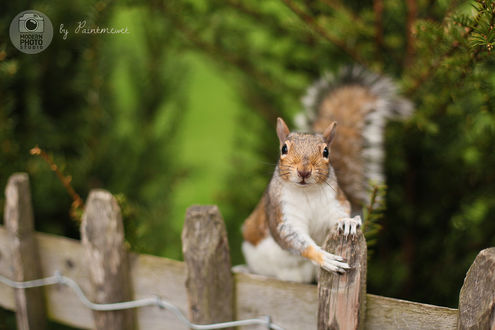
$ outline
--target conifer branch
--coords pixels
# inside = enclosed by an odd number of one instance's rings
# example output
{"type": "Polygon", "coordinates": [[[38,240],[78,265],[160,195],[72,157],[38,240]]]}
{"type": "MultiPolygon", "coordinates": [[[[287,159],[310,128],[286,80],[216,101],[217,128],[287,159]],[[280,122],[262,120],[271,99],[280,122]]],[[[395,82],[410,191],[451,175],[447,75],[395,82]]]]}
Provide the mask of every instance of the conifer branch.
{"type": "MultiPolygon", "coordinates": [[[[290,35],[291,37],[295,37],[287,28],[275,23],[274,17],[271,16],[256,10],[254,8],[246,6],[245,4],[240,1],[236,0],[226,0],[224,1],[218,1],[221,3],[225,3],[234,9],[250,17],[254,20],[263,25],[269,28],[274,34],[278,36],[283,35],[290,35]]],[[[304,33],[304,36],[295,38],[297,42],[303,44],[310,45],[314,44],[315,38],[311,33],[304,33]]],[[[297,31],[300,32],[307,32],[305,31],[297,31]]]]}
{"type": "Polygon", "coordinates": [[[353,21],[358,23],[359,24],[363,24],[362,19],[351,10],[347,9],[342,3],[341,1],[337,0],[321,0],[322,2],[337,12],[344,12],[345,14],[350,16],[353,20],[353,21]]]}
{"type": "MultiPolygon", "coordinates": [[[[280,89],[287,93],[299,94],[301,92],[295,89],[290,86],[279,81],[276,82],[266,75],[264,72],[260,71],[243,58],[215,45],[205,41],[194,31],[188,27],[186,25],[180,18],[173,14],[170,14],[169,17],[172,22],[187,40],[195,47],[201,50],[209,56],[215,61],[226,62],[235,67],[248,76],[257,84],[269,90],[280,89]]],[[[275,114],[267,110],[266,106],[253,109],[258,112],[261,116],[267,120],[271,120],[274,118],[275,114]]]]}
{"type": "Polygon", "coordinates": [[[233,53],[231,53],[211,43],[209,43],[200,38],[198,34],[184,24],[184,22],[174,15],[170,15],[171,20],[177,28],[188,41],[196,47],[202,50],[211,57],[216,60],[220,58],[239,69],[250,76],[261,85],[273,89],[275,84],[270,78],[263,73],[259,71],[242,58],[233,53]]]}
{"type": "Polygon", "coordinates": [[[382,227],[379,222],[384,217],[385,205],[386,186],[382,185],[372,184],[371,187],[372,187],[368,205],[363,208],[363,218],[362,231],[366,238],[369,251],[368,256],[369,258],[372,254],[371,248],[376,242],[378,234],[382,227]]]}
{"type": "Polygon", "coordinates": [[[367,64],[359,55],[355,50],[347,46],[345,42],[332,35],[326,30],[317,23],[312,16],[308,14],[301,9],[291,0],[282,0],[293,13],[302,21],[315,33],[326,40],[335,45],[352,58],[355,62],[360,64],[366,68],[367,64]]]}
{"type": "Polygon", "coordinates": [[[384,36],[383,17],[384,5],[383,0],[373,0],[373,9],[375,21],[374,28],[375,36],[376,50],[377,56],[384,51],[385,47],[384,36]]]}
{"type": "MultiPolygon", "coordinates": [[[[421,75],[417,78],[409,89],[405,91],[405,94],[412,95],[418,90],[423,83],[436,74],[437,70],[441,67],[443,63],[461,49],[461,40],[454,40],[448,50],[431,62],[429,67],[425,69],[421,75]]],[[[476,15],[473,19],[469,21],[472,24],[462,24],[464,28],[464,31],[460,38],[467,42],[478,28],[482,19],[484,14],[490,14],[490,21],[489,25],[492,26],[495,18],[495,4],[492,4],[490,9],[485,1],[477,1],[480,6],[476,15]]],[[[472,66],[479,58],[482,48],[480,47],[476,47],[472,54],[470,59],[466,65],[468,67],[472,66]]],[[[487,44],[487,50],[490,51],[490,48],[487,44]]],[[[462,74],[465,76],[466,72],[462,74]]]]}
{"type": "Polygon", "coordinates": [[[65,176],[58,167],[50,156],[43,150],[38,146],[36,146],[30,150],[30,154],[39,156],[49,165],[51,170],[55,172],[58,178],[65,188],[71,197],[73,201],[71,206],[70,217],[79,222],[81,221],[81,217],[84,207],[84,203],[80,196],[75,191],[71,185],[72,177],[70,176],[65,176]]]}
{"type": "MultiPolygon", "coordinates": [[[[370,201],[366,208],[367,208],[367,212],[368,218],[369,218],[373,211],[377,196],[378,190],[378,186],[376,185],[374,185],[371,194],[370,201]]],[[[368,221],[365,221],[364,225],[363,226],[363,231],[366,231],[366,226],[367,228],[368,221]]]]}
{"type": "Polygon", "coordinates": [[[456,51],[459,46],[459,42],[454,42],[449,50],[432,62],[430,66],[425,70],[423,72],[414,82],[413,86],[408,89],[405,94],[410,96],[414,94],[422,85],[425,82],[434,75],[443,62],[448,58],[456,51]]]}
{"type": "Polygon", "coordinates": [[[414,26],[416,21],[417,11],[417,5],[416,0],[406,0],[407,11],[406,32],[406,52],[404,60],[404,67],[410,67],[413,62],[415,51],[415,37],[414,26]]]}

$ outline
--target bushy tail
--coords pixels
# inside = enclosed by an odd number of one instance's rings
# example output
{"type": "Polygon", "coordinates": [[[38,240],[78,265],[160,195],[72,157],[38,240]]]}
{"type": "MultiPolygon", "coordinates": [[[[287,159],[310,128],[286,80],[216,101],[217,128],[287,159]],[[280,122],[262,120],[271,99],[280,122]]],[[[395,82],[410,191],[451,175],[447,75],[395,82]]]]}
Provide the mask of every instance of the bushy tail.
{"type": "Polygon", "coordinates": [[[331,161],[336,173],[339,184],[352,204],[355,211],[359,210],[363,204],[368,202],[369,182],[381,183],[385,181],[383,170],[384,151],[383,138],[384,130],[387,120],[408,118],[413,113],[413,107],[411,102],[404,98],[399,96],[396,85],[390,78],[372,73],[360,67],[354,66],[344,68],[336,75],[326,74],[309,87],[302,101],[305,110],[296,116],[295,121],[299,130],[306,131],[322,132],[332,121],[337,121],[338,125],[337,135],[332,146],[331,161]]]}

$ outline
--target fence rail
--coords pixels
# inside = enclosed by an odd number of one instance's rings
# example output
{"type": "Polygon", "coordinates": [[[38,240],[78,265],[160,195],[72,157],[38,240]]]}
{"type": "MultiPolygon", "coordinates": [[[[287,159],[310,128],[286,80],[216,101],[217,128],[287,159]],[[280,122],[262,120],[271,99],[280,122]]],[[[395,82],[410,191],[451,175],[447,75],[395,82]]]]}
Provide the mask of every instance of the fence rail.
{"type": "Polygon", "coordinates": [[[98,304],[94,303],[89,300],[76,282],[70,278],[64,276],[57,271],[56,274],[52,276],[40,279],[21,282],[17,282],[0,275],[0,282],[15,289],[24,289],[41,287],[55,285],[65,285],[71,288],[82,303],[88,308],[95,311],[114,311],[151,306],[155,306],[173,313],[179,321],[185,324],[188,328],[202,330],[221,329],[240,326],[253,325],[264,325],[267,329],[282,330],[284,329],[271,322],[271,318],[268,316],[261,318],[241,320],[204,325],[191,323],[176,306],[156,296],[135,300],[122,302],[103,304],[98,304]]]}
{"type": "MultiPolygon", "coordinates": [[[[171,303],[196,323],[210,323],[257,318],[263,315],[269,315],[273,323],[285,329],[323,329],[329,326],[320,322],[324,313],[318,313],[320,299],[338,299],[330,289],[328,297],[318,296],[318,287],[314,285],[286,282],[234,270],[223,274],[221,279],[232,277],[231,292],[226,294],[217,282],[216,275],[206,276],[192,272],[190,262],[217,263],[217,267],[230,267],[230,258],[203,258],[199,261],[192,261],[186,257],[186,263],[144,254],[125,253],[119,256],[92,252],[94,257],[99,254],[106,258],[100,265],[112,265],[112,261],[126,260],[124,271],[128,272],[130,298],[136,300],[157,296],[171,303]],[[219,300],[225,293],[232,301],[220,307],[226,308],[230,319],[218,320],[227,314],[207,311],[220,308],[211,300],[219,300]],[[214,293],[202,292],[193,281],[206,281],[214,293]]],[[[11,222],[26,216],[26,203],[30,204],[30,198],[24,198],[30,191],[23,188],[11,190],[12,181],[19,188],[24,179],[16,177],[16,181],[9,180],[5,216],[5,227],[0,226],[0,275],[16,281],[24,281],[51,276],[57,271],[74,280],[95,303],[113,303],[130,299],[112,300],[109,294],[98,295],[104,292],[97,283],[105,274],[97,273],[98,263],[88,263],[90,250],[87,243],[63,237],[38,232],[11,222]],[[35,248],[40,273],[27,275],[21,271],[24,264],[17,259],[25,254],[21,243],[27,238],[31,240],[30,246],[35,248]],[[17,191],[16,199],[12,200],[12,191],[17,191]]],[[[364,315],[362,323],[355,320],[355,327],[370,329],[426,329],[437,328],[446,329],[495,328],[491,317],[495,303],[494,284],[495,247],[481,252],[468,273],[460,298],[460,310],[365,294],[362,298],[364,315]],[[474,306],[482,306],[474,313],[468,313],[474,306]]],[[[52,285],[40,290],[43,312],[34,313],[34,317],[46,317],[64,324],[81,328],[102,328],[96,321],[99,316],[91,312],[68,286],[52,285]]],[[[133,310],[132,325],[140,329],[185,329],[189,328],[174,315],[155,306],[149,306],[133,310]]],[[[31,289],[14,289],[0,283],[0,307],[17,311],[19,329],[40,329],[39,324],[22,323],[22,318],[28,319],[33,316],[29,300],[20,299],[19,294],[29,297],[31,289]]],[[[225,239],[223,222],[219,213],[210,207],[197,208],[190,210],[186,224],[190,221],[193,229],[202,228],[202,223],[217,224],[208,228],[217,247],[225,239]]],[[[87,228],[87,240],[99,240],[108,238],[108,231],[87,228]]],[[[110,214],[112,199],[100,205],[101,215],[96,217],[100,221],[106,215],[110,214]]],[[[183,233],[183,240],[188,236],[205,235],[204,231],[183,233]]],[[[343,330],[348,324],[338,315],[335,319],[343,330]]],[[[205,246],[184,246],[185,250],[196,252],[205,246]]],[[[266,329],[266,324],[246,327],[246,329],[266,329]]],[[[350,281],[337,284],[350,288],[350,281]]],[[[107,317],[106,322],[112,322],[117,316],[107,317]]],[[[353,317],[359,318],[360,308],[356,308],[356,313],[353,317]]],[[[115,212],[115,218],[119,219],[121,212],[115,212]]],[[[341,294],[339,299],[345,300],[347,296],[341,294]]],[[[365,291],[360,285],[356,292],[365,291]]],[[[108,266],[107,272],[112,272],[112,268],[108,266]]]]}

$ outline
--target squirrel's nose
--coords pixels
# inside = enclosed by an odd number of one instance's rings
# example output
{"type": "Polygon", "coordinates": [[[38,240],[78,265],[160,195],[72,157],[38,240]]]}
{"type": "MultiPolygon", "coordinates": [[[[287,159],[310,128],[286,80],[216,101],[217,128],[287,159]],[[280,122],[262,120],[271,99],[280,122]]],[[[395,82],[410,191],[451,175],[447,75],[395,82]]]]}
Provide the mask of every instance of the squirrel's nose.
{"type": "Polygon", "coordinates": [[[299,176],[303,179],[304,179],[308,178],[311,174],[311,170],[307,171],[309,170],[302,170],[304,171],[299,170],[297,171],[299,176]]]}

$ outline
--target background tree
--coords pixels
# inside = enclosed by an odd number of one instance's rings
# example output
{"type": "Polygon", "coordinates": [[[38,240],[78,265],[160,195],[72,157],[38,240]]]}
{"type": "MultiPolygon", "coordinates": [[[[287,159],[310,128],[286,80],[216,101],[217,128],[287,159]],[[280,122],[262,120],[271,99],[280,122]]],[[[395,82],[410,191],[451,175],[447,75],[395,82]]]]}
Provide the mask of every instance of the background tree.
{"type": "MultiPolygon", "coordinates": [[[[7,178],[14,170],[28,170],[33,177],[33,197],[37,218],[45,220],[37,222],[40,230],[77,236],[78,226],[67,219],[67,212],[71,202],[70,197],[44,162],[29,155],[29,149],[37,145],[51,154],[63,173],[71,174],[73,186],[84,198],[93,187],[104,187],[119,194],[128,216],[129,240],[141,251],[162,253],[161,241],[169,225],[162,219],[169,209],[170,192],[178,175],[178,169],[173,162],[175,132],[184,113],[182,109],[185,102],[180,90],[186,68],[182,67],[177,48],[167,37],[172,27],[148,6],[121,7],[107,2],[80,1],[72,4],[50,4],[45,2],[11,3],[2,4],[2,31],[8,31],[11,19],[19,12],[28,8],[36,8],[45,13],[54,24],[55,37],[47,50],[37,55],[27,56],[15,50],[6,35],[1,44],[0,80],[1,152],[1,184],[5,184],[7,178]],[[88,26],[116,26],[132,23],[133,33],[125,40],[97,35],[74,34],[77,21],[86,20],[88,26]],[[57,34],[59,22],[64,22],[71,34],[65,41],[57,34]],[[159,231],[162,236],[152,234],[159,231]]],[[[170,233],[169,240],[177,244],[181,240],[170,233]]]]}
{"type": "Polygon", "coordinates": [[[243,115],[239,141],[240,154],[233,156],[236,163],[229,179],[233,183],[225,196],[230,201],[226,216],[235,243],[239,238],[233,234],[241,219],[249,213],[269,178],[265,166],[245,160],[248,148],[265,162],[274,162],[276,154],[273,134],[266,135],[272,128],[275,116],[282,114],[289,117],[300,107],[298,101],[308,84],[326,71],[334,71],[345,65],[360,65],[377,72],[393,76],[406,96],[416,104],[416,115],[408,122],[391,124],[387,132],[387,153],[386,168],[388,180],[387,210],[377,242],[376,253],[371,260],[368,285],[371,292],[451,306],[455,306],[457,295],[467,268],[479,250],[494,244],[495,225],[490,216],[495,208],[493,139],[495,122],[493,102],[494,81],[493,66],[494,19],[495,5],[493,1],[345,1],[267,1],[229,0],[200,5],[194,1],[169,1],[163,8],[163,13],[190,46],[212,56],[225,66],[235,68],[239,77],[239,87],[251,111],[243,115]],[[256,143],[243,143],[246,134],[257,136],[256,143]],[[265,180],[248,180],[251,176],[265,180]]]}
{"type": "Polygon", "coordinates": [[[493,41],[494,1],[368,1],[224,0],[220,1],[176,0],[130,1],[118,4],[107,1],[80,0],[69,2],[29,1],[0,3],[0,30],[7,31],[13,16],[26,9],[38,9],[49,16],[54,25],[55,37],[47,50],[37,55],[23,55],[12,46],[5,32],[0,33],[0,186],[13,171],[28,171],[32,178],[34,207],[38,230],[78,237],[77,224],[69,218],[70,197],[42,159],[28,155],[35,144],[47,151],[65,174],[72,176],[72,186],[84,199],[93,187],[103,187],[120,196],[124,211],[127,236],[133,250],[180,258],[180,233],[186,204],[197,194],[208,194],[208,201],[219,205],[227,223],[234,264],[242,262],[240,227],[266,187],[278,156],[274,128],[275,118],[281,115],[289,120],[301,108],[299,100],[308,85],[326,71],[337,71],[341,66],[357,64],[396,79],[403,93],[415,103],[416,113],[407,123],[391,123],[387,130],[387,207],[369,264],[368,289],[373,293],[455,307],[465,272],[480,249],[495,245],[495,223],[491,220],[495,205],[495,184],[493,145],[495,130],[493,41]],[[128,26],[132,33],[121,37],[73,34],[64,40],[57,33],[60,22],[72,29],[84,18],[89,26],[128,26]],[[211,128],[213,124],[229,126],[233,137],[223,142],[211,128]],[[222,108],[204,104],[209,92],[215,92],[218,104],[229,98],[222,108]],[[198,85],[199,94],[191,93],[191,85],[198,85]],[[206,139],[214,142],[201,149],[206,139]],[[186,129],[193,121],[195,130],[186,129]]]}

